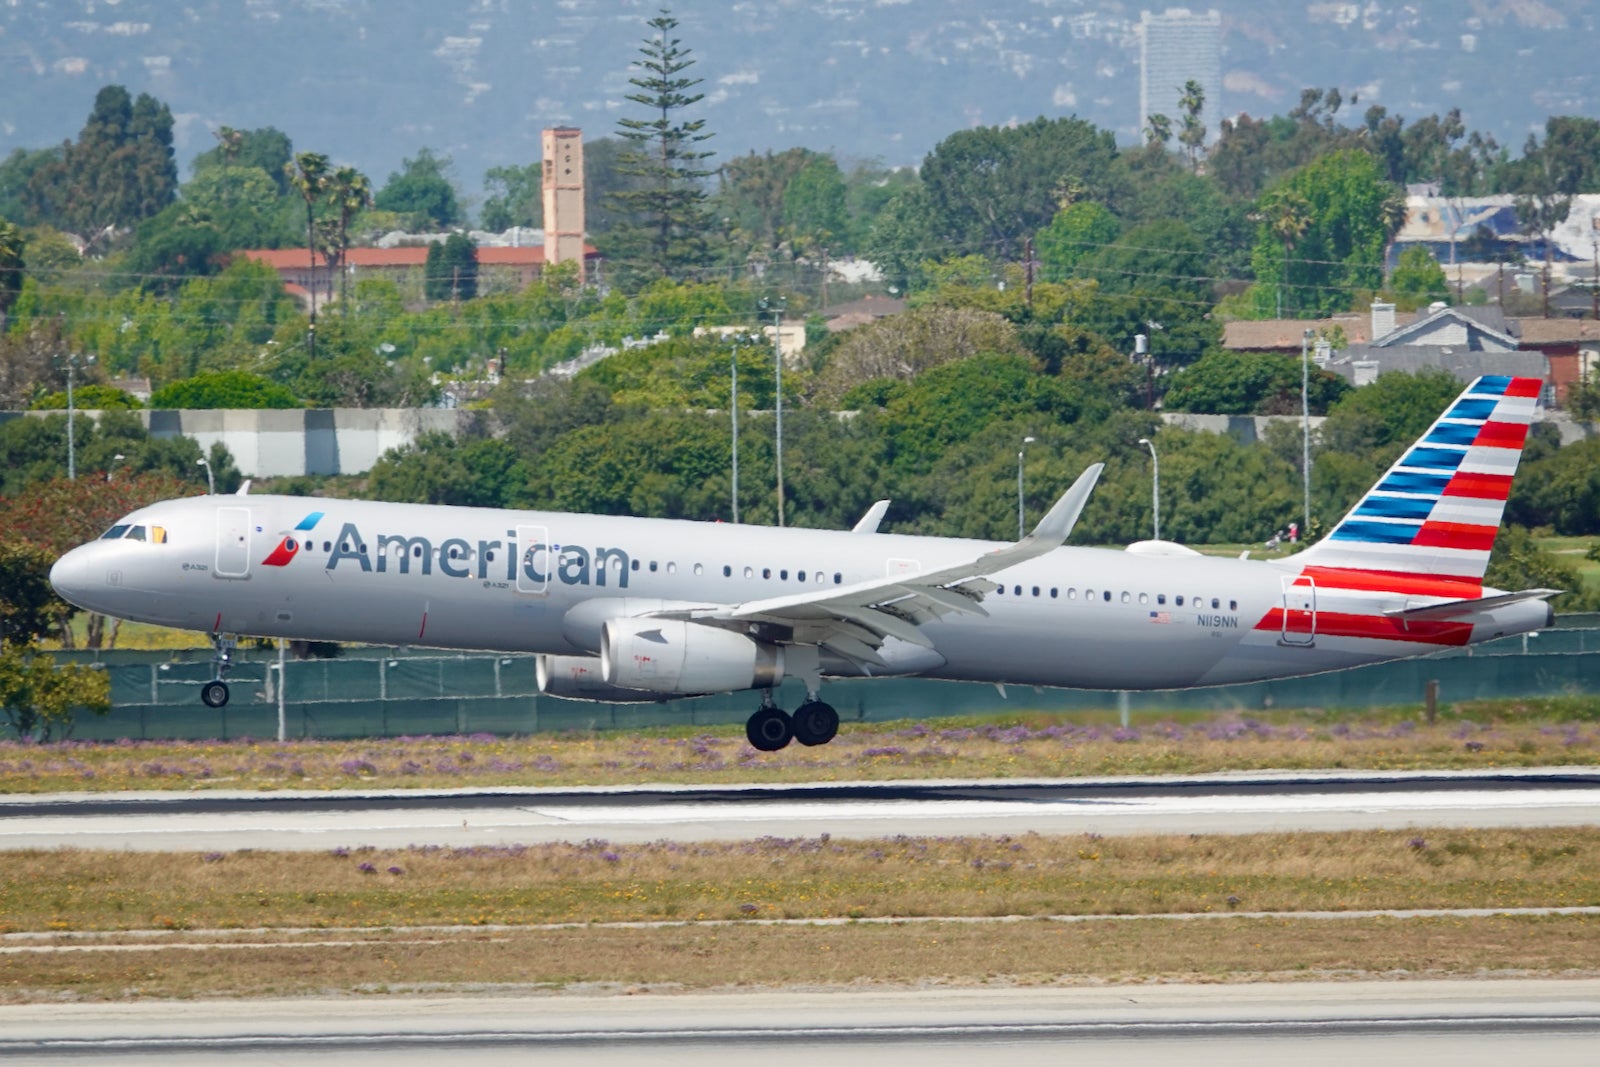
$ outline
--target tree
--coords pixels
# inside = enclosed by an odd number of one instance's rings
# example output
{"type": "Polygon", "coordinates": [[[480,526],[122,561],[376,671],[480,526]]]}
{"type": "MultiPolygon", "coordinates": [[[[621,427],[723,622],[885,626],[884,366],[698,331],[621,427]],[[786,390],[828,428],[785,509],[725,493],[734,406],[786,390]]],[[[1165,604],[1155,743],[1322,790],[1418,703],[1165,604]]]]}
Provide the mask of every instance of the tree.
{"type": "Polygon", "coordinates": [[[408,229],[439,232],[463,221],[456,190],[448,175],[452,160],[449,156],[437,156],[429,147],[422,147],[415,157],[403,159],[401,170],[390,174],[385,184],[374,199],[374,205],[378,210],[398,213],[406,217],[408,229]]]}
{"type": "Polygon", "coordinates": [[[836,348],[818,378],[812,402],[827,409],[845,402],[846,395],[864,384],[880,380],[909,381],[938,366],[984,354],[1021,355],[1022,350],[1015,327],[999,314],[967,308],[921,307],[853,329],[836,348]]]}
{"type": "Polygon", "coordinates": [[[302,407],[290,390],[268,379],[239,370],[203,373],[166,385],[152,394],[149,406],[154,409],[285,409],[302,407]]]}
{"type": "Polygon", "coordinates": [[[286,172],[290,183],[303,199],[306,209],[306,238],[312,283],[310,287],[310,321],[312,345],[315,337],[317,297],[316,274],[316,208],[327,192],[331,180],[328,156],[319,153],[303,152],[298,154],[286,172]]]}
{"type": "Polygon", "coordinates": [[[1103,204],[1089,200],[1077,200],[1061,208],[1046,227],[1040,230],[1036,239],[1036,250],[1046,280],[1059,282],[1076,276],[1076,267],[1080,261],[1116,239],[1121,231],[1121,223],[1103,204]]]}
{"type": "MultiPolygon", "coordinates": [[[[1300,409],[1301,360],[1297,357],[1214,350],[1170,376],[1163,401],[1166,410],[1240,415],[1297,413],[1300,409]]],[[[1320,415],[1350,388],[1341,377],[1316,367],[1310,377],[1309,408],[1320,415]]]]}
{"type": "Polygon", "coordinates": [[[339,271],[341,309],[347,308],[347,275],[343,268],[349,244],[349,224],[356,215],[372,206],[373,200],[370,181],[353,166],[341,166],[335,169],[328,182],[328,195],[337,214],[334,230],[334,243],[339,271]]]}
{"type": "Polygon", "coordinates": [[[78,140],[64,145],[58,158],[39,168],[29,179],[30,194],[42,208],[42,221],[57,222],[83,237],[90,245],[103,246],[115,232],[157,214],[171,202],[177,190],[177,176],[172,147],[172,116],[167,106],[145,93],[133,99],[123,86],[109,85],[100,90],[78,140]]]}
{"type": "Polygon", "coordinates": [[[44,547],[24,541],[10,539],[0,543],[0,646],[24,646],[57,634],[64,620],[74,609],[56,597],[49,581],[48,572],[56,557],[44,547]]]}
{"type": "Polygon", "coordinates": [[[484,182],[485,198],[481,219],[484,230],[503,231],[512,227],[537,228],[543,226],[542,176],[543,172],[541,163],[533,163],[522,167],[512,166],[500,166],[489,168],[485,173],[484,182]]]}
{"type": "Polygon", "coordinates": [[[983,254],[1004,260],[1017,259],[1024,239],[1047,224],[1060,203],[1058,192],[1066,182],[1081,190],[1080,196],[1098,200],[1113,208],[1122,191],[1116,183],[1116,148],[1113,135],[1077,118],[1041,119],[1014,128],[988,127],[960,131],[946,138],[925,158],[921,172],[934,241],[946,252],[983,254]]]}
{"type": "Polygon", "coordinates": [[[1389,280],[1389,290],[1396,302],[1397,308],[1408,311],[1427,306],[1436,301],[1449,302],[1448,282],[1442,267],[1426,247],[1414,246],[1403,250],[1389,280]]]}
{"type": "Polygon", "coordinates": [[[723,219],[731,241],[761,250],[766,256],[776,256],[785,238],[788,189],[797,175],[819,156],[808,149],[792,148],[776,154],[769,150],[765,154],[752,153],[727,161],[720,170],[721,187],[713,208],[723,219]]]}
{"type": "Polygon", "coordinates": [[[860,251],[878,268],[890,290],[904,293],[921,286],[926,280],[921,265],[935,256],[925,189],[918,184],[899,192],[875,215],[860,251]]]}
{"type": "Polygon", "coordinates": [[[183,189],[179,218],[192,224],[203,223],[217,231],[220,247],[225,250],[283,247],[293,239],[286,203],[272,174],[254,166],[219,166],[203,168],[183,189]]]}
{"type": "Polygon", "coordinates": [[[1198,173],[1202,162],[1207,131],[1203,115],[1206,94],[1199,82],[1191,79],[1184,84],[1180,104],[1183,111],[1178,139],[1184,150],[1192,172],[1198,173]]]}
{"type": "Polygon", "coordinates": [[[374,465],[367,481],[371,499],[420,503],[503,508],[513,506],[519,497],[528,474],[519,453],[508,442],[492,437],[459,438],[443,431],[426,431],[411,443],[388,451],[374,465]]]}
{"type": "Polygon", "coordinates": [[[21,230],[0,217],[0,333],[4,332],[8,311],[21,292],[25,270],[24,251],[26,243],[21,230]]]}
{"type": "Polygon", "coordinates": [[[224,126],[212,133],[218,142],[217,146],[196,156],[190,166],[196,179],[212,168],[258,168],[272,180],[279,196],[288,196],[292,191],[289,178],[294,158],[290,138],[272,126],[246,131],[224,126]]]}
{"type": "Polygon", "coordinates": [[[849,221],[846,208],[846,186],[838,164],[830,155],[813,156],[794,176],[783,192],[783,215],[794,249],[798,253],[820,248],[842,253],[841,243],[849,239],[849,221]]]}
{"type": "Polygon", "coordinates": [[[1375,158],[1363,150],[1347,149],[1333,152],[1298,170],[1261,199],[1257,215],[1258,235],[1252,259],[1258,281],[1251,291],[1258,315],[1320,317],[1349,307],[1356,292],[1381,289],[1385,249],[1404,210],[1400,190],[1386,180],[1375,158]]]}
{"type": "Polygon", "coordinates": [[[476,245],[464,233],[454,232],[443,242],[430,243],[424,270],[424,293],[429,300],[458,302],[473,299],[477,292],[477,270],[476,245]]]}
{"type": "Polygon", "coordinates": [[[70,736],[75,713],[85,710],[104,716],[111,708],[109,676],[103,671],[86,665],[57,665],[52,657],[38,652],[35,648],[21,648],[9,645],[0,646],[0,712],[19,739],[44,741],[70,736]]]}
{"type": "Polygon", "coordinates": [[[674,33],[679,23],[665,9],[646,24],[655,32],[639,48],[643,58],[635,64],[644,73],[628,80],[638,91],[625,98],[651,111],[651,118],[619,118],[618,135],[628,144],[618,159],[618,170],[637,181],[637,187],[615,191],[611,201],[625,216],[608,237],[612,258],[624,282],[631,287],[705,267],[710,263],[705,206],[706,193],[701,183],[713,173],[702,166],[712,153],[698,147],[711,137],[703,119],[686,119],[681,116],[705,96],[691,91],[702,81],[684,73],[695,63],[674,33]]]}

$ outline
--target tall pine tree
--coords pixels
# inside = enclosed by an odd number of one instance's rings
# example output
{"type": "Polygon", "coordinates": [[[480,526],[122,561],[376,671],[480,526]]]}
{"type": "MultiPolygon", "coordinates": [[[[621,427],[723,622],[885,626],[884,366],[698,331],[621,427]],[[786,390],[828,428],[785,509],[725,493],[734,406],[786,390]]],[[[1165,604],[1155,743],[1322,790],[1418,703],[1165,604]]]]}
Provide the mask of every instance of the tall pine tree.
{"type": "Polygon", "coordinates": [[[640,76],[629,80],[639,91],[625,98],[650,110],[650,118],[621,118],[617,134],[627,143],[616,169],[631,178],[630,188],[615,192],[610,201],[623,221],[608,235],[606,251],[618,282],[625,287],[639,286],[661,278],[680,278],[710,264],[704,182],[713,172],[702,167],[711,154],[698,146],[713,135],[704,131],[704,119],[686,120],[683,113],[704,98],[691,90],[702,81],[684,74],[695,63],[674,33],[679,22],[664,8],[647,24],[655,33],[641,45],[640,76]]]}

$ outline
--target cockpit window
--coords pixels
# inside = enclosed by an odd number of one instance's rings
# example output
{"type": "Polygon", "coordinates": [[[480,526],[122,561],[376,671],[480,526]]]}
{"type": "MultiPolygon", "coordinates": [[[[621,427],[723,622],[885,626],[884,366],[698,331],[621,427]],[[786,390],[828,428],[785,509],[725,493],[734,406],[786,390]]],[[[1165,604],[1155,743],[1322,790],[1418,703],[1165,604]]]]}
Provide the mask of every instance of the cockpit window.
{"type": "Polygon", "coordinates": [[[102,535],[101,540],[113,540],[124,539],[138,541],[146,541],[156,544],[166,544],[168,531],[162,526],[122,523],[113,526],[102,535]]]}
{"type": "Polygon", "coordinates": [[[101,539],[113,540],[122,538],[129,528],[128,524],[118,524],[113,526],[103,534],[101,539]]]}
{"type": "Polygon", "coordinates": [[[133,540],[142,541],[146,540],[146,527],[142,525],[136,525],[131,527],[126,535],[126,539],[133,540]]]}
{"type": "Polygon", "coordinates": [[[150,526],[150,539],[152,543],[161,544],[166,543],[167,537],[167,532],[165,528],[161,526],[150,526]]]}

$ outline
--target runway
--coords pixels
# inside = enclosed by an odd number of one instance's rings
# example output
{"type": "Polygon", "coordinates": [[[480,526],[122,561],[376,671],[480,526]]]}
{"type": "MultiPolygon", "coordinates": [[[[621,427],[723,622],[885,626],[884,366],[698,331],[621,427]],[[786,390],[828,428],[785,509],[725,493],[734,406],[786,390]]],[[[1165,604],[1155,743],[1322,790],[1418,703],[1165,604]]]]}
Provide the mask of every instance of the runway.
{"type": "Polygon", "coordinates": [[[238,1066],[309,1063],[335,1055],[342,1064],[422,1064],[465,1053],[477,1064],[528,1063],[608,1065],[645,1062],[720,1067],[760,1062],[784,1067],[821,1062],[913,1063],[925,1067],[991,1062],[1000,1055],[1010,1065],[1160,1063],[1240,1066],[1294,1062],[1305,1066],[1439,1062],[1475,1067],[1514,1061],[1557,1067],[1592,1063],[1600,1028],[1600,982],[1536,980],[1137,986],[1037,989],[953,989],[739,992],[716,995],[557,995],[490,999],[400,998],[95,1005],[35,1005],[0,1008],[0,1059],[15,1065],[80,1062],[85,1058],[125,1065],[212,1061],[224,1055],[238,1066]]]}
{"type": "Polygon", "coordinates": [[[875,783],[837,785],[676,787],[361,793],[342,792],[95,794],[0,798],[0,850],[59,847],[197,851],[311,850],[344,846],[489,845],[600,839],[617,842],[720,840],[821,835],[861,839],[896,835],[1230,833],[1430,827],[1514,828],[1600,824],[1600,771],[1583,768],[1532,771],[1311,774],[1235,774],[1090,780],[875,783]]]}

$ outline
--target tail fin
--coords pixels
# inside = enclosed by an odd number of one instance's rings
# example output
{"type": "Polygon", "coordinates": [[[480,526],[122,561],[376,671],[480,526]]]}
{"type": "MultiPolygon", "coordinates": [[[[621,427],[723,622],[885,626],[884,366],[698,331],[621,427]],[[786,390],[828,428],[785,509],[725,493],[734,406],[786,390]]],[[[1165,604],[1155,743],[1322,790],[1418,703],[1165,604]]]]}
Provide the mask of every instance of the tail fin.
{"type": "Polygon", "coordinates": [[[1431,577],[1480,585],[1542,387],[1539,378],[1486,376],[1476,380],[1324,539],[1294,559],[1309,567],[1350,569],[1412,577],[1431,577]]]}

